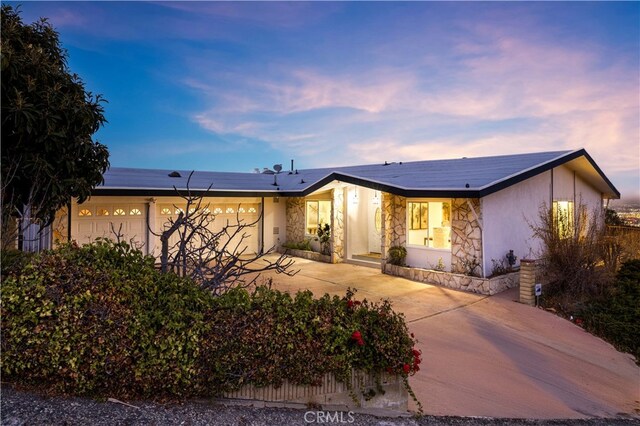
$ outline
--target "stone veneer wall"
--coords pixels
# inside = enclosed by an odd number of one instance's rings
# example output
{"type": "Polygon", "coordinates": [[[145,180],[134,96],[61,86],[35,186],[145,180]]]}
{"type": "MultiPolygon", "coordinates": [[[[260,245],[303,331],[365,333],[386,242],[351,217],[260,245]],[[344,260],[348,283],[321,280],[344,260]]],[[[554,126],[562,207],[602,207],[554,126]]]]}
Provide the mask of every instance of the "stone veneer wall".
{"type": "Polygon", "coordinates": [[[459,290],[488,295],[493,295],[518,285],[520,273],[515,272],[491,278],[481,278],[464,275],[417,268],[402,267],[390,264],[386,264],[383,269],[385,273],[424,283],[436,285],[459,290]]]}
{"type": "Polygon", "coordinates": [[[286,234],[288,242],[300,242],[304,240],[305,234],[305,201],[303,197],[288,197],[286,200],[286,234]]]}
{"type": "Polygon", "coordinates": [[[382,264],[383,272],[386,262],[386,257],[388,249],[393,246],[406,246],[406,198],[404,197],[382,192],[382,228],[381,232],[383,237],[382,246],[382,264]]]}
{"type": "Polygon", "coordinates": [[[332,190],[332,206],[331,229],[331,255],[332,263],[338,263],[343,261],[344,257],[344,221],[345,205],[344,188],[336,188],[332,190]]]}
{"type": "MultiPolygon", "coordinates": [[[[457,273],[461,273],[465,272],[465,263],[473,262],[474,255],[479,265],[475,270],[481,276],[483,276],[482,265],[482,234],[480,226],[466,199],[453,199],[452,202],[451,244],[452,248],[451,267],[452,272],[457,273]]],[[[469,199],[480,221],[482,221],[482,213],[479,199],[469,199]]]]}

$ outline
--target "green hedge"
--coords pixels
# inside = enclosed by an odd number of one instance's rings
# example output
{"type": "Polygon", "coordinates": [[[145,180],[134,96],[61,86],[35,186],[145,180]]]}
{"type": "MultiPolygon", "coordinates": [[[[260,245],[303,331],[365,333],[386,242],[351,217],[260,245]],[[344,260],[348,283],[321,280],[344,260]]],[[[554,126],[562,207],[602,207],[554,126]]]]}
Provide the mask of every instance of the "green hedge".
{"type": "Polygon", "coordinates": [[[334,373],[340,380],[347,380],[352,369],[376,372],[387,371],[407,376],[419,370],[420,353],[414,349],[415,342],[408,332],[403,316],[394,312],[388,302],[377,304],[356,300],[350,291],[345,297],[327,296],[315,300],[309,291],[291,295],[260,286],[252,293],[236,288],[215,298],[191,282],[171,274],[161,274],[153,267],[153,259],[123,243],[103,241],[81,248],[71,245],[33,257],[24,268],[5,277],[2,288],[2,380],[44,387],[51,392],[91,396],[161,397],[214,396],[250,383],[260,386],[281,384],[284,378],[301,385],[318,383],[325,373],[334,373]]]}

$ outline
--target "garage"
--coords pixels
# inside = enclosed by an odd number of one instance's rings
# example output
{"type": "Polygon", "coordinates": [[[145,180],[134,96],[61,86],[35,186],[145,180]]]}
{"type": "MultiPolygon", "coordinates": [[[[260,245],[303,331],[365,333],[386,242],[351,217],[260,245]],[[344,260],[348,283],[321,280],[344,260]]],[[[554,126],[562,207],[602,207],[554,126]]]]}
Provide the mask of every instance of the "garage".
{"type": "MultiPolygon", "coordinates": [[[[230,200],[219,199],[201,204],[201,210],[215,217],[208,225],[208,229],[215,234],[221,232],[225,226],[229,225],[228,232],[233,233],[235,224],[255,224],[244,229],[244,240],[240,234],[235,235],[228,247],[231,252],[239,252],[244,250],[244,254],[258,253],[260,246],[260,229],[259,225],[260,213],[260,204],[255,200],[230,200]]],[[[158,200],[157,217],[162,225],[162,229],[168,229],[171,218],[175,219],[180,213],[185,211],[186,207],[183,203],[168,203],[158,200]]],[[[176,231],[169,240],[170,247],[174,245],[181,236],[176,231]]],[[[221,247],[230,240],[224,232],[219,241],[221,247]]]]}
{"type": "Polygon", "coordinates": [[[147,216],[147,205],[143,203],[105,203],[89,202],[79,205],[73,212],[75,217],[72,218],[72,236],[80,245],[91,242],[98,238],[109,238],[115,240],[118,234],[122,240],[134,243],[139,249],[147,244],[146,220],[147,216]]]}
{"type": "MultiPolygon", "coordinates": [[[[161,248],[159,234],[170,226],[170,221],[186,210],[185,200],[175,197],[157,197],[153,198],[133,197],[111,197],[95,196],[84,203],[72,205],[71,238],[80,244],[90,243],[99,238],[108,238],[114,240],[118,234],[121,240],[131,243],[135,247],[140,249],[146,254],[158,255],[161,248]]],[[[253,224],[243,230],[244,238],[238,233],[227,247],[232,253],[244,250],[244,254],[252,254],[260,251],[261,243],[261,200],[256,198],[213,197],[204,201],[200,208],[205,212],[214,216],[214,220],[208,224],[208,229],[218,234],[226,225],[253,224]]],[[[170,239],[170,247],[176,243],[180,237],[177,231],[170,239]]],[[[223,233],[219,241],[221,246],[228,242],[229,237],[223,233]]],[[[66,234],[65,229],[60,229],[59,234],[66,234]]],[[[232,232],[234,228],[230,227],[227,231],[232,232]]]]}

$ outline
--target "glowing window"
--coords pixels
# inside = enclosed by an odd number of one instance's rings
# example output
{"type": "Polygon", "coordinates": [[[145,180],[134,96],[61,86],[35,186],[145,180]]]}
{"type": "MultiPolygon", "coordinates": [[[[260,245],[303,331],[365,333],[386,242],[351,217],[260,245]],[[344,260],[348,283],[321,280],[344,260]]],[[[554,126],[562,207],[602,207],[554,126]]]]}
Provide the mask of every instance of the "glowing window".
{"type": "Polygon", "coordinates": [[[256,208],[252,207],[250,207],[248,211],[250,213],[256,213],[256,208]]]}
{"type": "Polygon", "coordinates": [[[407,228],[408,244],[441,249],[447,249],[451,247],[451,207],[449,202],[443,201],[411,201],[407,203],[407,228]]]}
{"type": "Polygon", "coordinates": [[[211,211],[208,207],[206,207],[202,209],[202,211],[204,214],[208,214],[212,212],[211,211]]]}
{"type": "Polygon", "coordinates": [[[183,210],[185,209],[180,208],[176,208],[175,210],[175,214],[178,215],[181,213],[183,213],[183,215],[185,211],[183,210]]]}
{"type": "Polygon", "coordinates": [[[246,213],[245,209],[243,207],[239,207],[238,212],[241,213],[246,213]]]}
{"type": "Polygon", "coordinates": [[[225,213],[230,214],[234,213],[234,209],[231,207],[227,207],[225,213]]]}
{"type": "Polygon", "coordinates": [[[311,200],[306,202],[306,233],[309,235],[316,235],[317,231],[319,225],[329,224],[331,220],[331,201],[317,200],[311,200]]]}
{"type": "Polygon", "coordinates": [[[192,214],[196,212],[196,208],[193,207],[189,209],[189,214],[192,214]]]}
{"type": "Polygon", "coordinates": [[[216,207],[214,210],[214,214],[220,214],[222,213],[222,209],[220,207],[216,207]]]}
{"type": "Polygon", "coordinates": [[[109,216],[109,210],[104,208],[98,208],[97,212],[97,216],[109,216]]]}
{"type": "Polygon", "coordinates": [[[563,201],[557,200],[553,202],[552,214],[553,212],[553,219],[560,238],[567,238],[571,236],[574,225],[574,216],[573,201],[563,201]]]}
{"type": "Polygon", "coordinates": [[[126,213],[124,209],[118,208],[119,209],[115,209],[113,215],[116,216],[122,216],[126,215],[126,213]]]}
{"type": "Polygon", "coordinates": [[[169,208],[165,207],[161,209],[161,214],[164,215],[171,215],[171,209],[169,208]]]}
{"type": "Polygon", "coordinates": [[[140,210],[136,208],[132,208],[134,209],[131,209],[129,214],[133,216],[137,216],[142,214],[140,210]]]}
{"type": "Polygon", "coordinates": [[[86,209],[81,209],[78,214],[78,216],[83,217],[92,216],[92,212],[90,210],[86,209]]]}

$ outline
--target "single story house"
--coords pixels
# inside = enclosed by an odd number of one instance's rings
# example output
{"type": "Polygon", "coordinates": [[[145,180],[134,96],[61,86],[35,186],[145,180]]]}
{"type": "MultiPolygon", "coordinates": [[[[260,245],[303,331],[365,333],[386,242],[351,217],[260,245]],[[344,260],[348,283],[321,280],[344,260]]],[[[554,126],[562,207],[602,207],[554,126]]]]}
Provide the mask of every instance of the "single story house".
{"type": "MultiPolygon", "coordinates": [[[[239,220],[255,222],[251,236],[246,242],[248,250],[258,252],[274,247],[281,251],[284,243],[295,243],[315,237],[318,224],[326,223],[331,226],[331,262],[349,262],[379,267],[383,272],[470,291],[491,294],[517,284],[517,274],[490,279],[495,264],[502,262],[511,250],[518,259],[534,257],[541,243],[533,237],[530,224],[536,221],[542,204],[576,214],[574,207],[581,202],[590,211],[602,207],[605,199],[619,198],[619,192],[584,149],[431,161],[392,162],[368,165],[297,170],[274,171],[270,170],[261,173],[193,172],[189,186],[191,193],[205,195],[208,209],[217,216],[212,227],[239,220]],[[405,247],[407,269],[389,264],[389,249],[395,246],[405,247]]],[[[70,210],[59,211],[54,233],[58,240],[74,239],[82,244],[113,233],[118,228],[124,237],[138,242],[147,254],[159,253],[159,239],[153,232],[161,231],[170,217],[177,215],[185,202],[176,195],[176,189],[185,191],[190,171],[114,168],[104,174],[104,183],[95,189],[91,198],[83,204],[70,203],[70,210]]]]}

